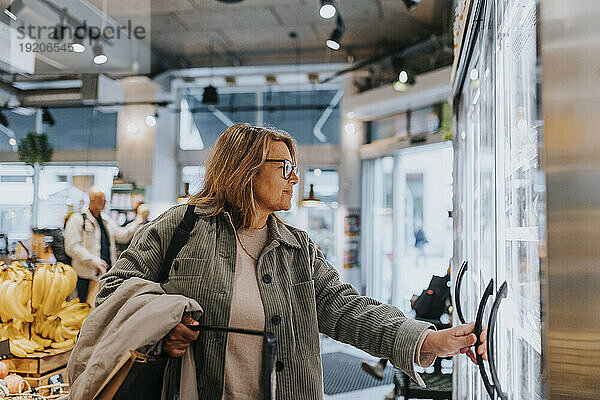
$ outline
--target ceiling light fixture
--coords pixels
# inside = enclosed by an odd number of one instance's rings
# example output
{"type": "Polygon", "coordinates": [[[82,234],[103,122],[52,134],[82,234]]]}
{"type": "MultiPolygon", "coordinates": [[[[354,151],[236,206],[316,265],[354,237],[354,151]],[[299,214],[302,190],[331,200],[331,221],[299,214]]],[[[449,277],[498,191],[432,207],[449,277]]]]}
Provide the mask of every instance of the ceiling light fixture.
{"type": "Polygon", "coordinates": [[[147,115],[145,118],[145,124],[149,127],[155,127],[157,123],[156,114],[154,115],[147,115]]]}
{"type": "Polygon", "coordinates": [[[93,47],[93,51],[94,55],[93,62],[98,65],[100,65],[106,63],[108,59],[107,56],[104,51],[102,45],[98,43],[98,44],[94,45],[93,47]]]}
{"type": "Polygon", "coordinates": [[[329,19],[334,17],[337,11],[333,0],[322,0],[320,1],[321,5],[319,11],[320,16],[325,19],[329,19]]]}
{"type": "Polygon", "coordinates": [[[405,84],[408,82],[408,75],[407,71],[403,70],[399,73],[398,81],[405,84]]]}
{"type": "Polygon", "coordinates": [[[4,114],[0,111],[0,125],[1,125],[7,128],[9,127],[9,123],[8,120],[4,114]]]}
{"type": "Polygon", "coordinates": [[[333,31],[330,37],[326,43],[327,47],[333,50],[339,50],[341,46],[341,40],[345,31],[345,26],[341,17],[338,14],[336,27],[333,31]]]}
{"type": "Polygon", "coordinates": [[[210,85],[204,88],[202,100],[202,104],[209,105],[217,105],[219,101],[218,100],[218,95],[217,90],[214,86],[210,85]]]}
{"type": "Polygon", "coordinates": [[[24,7],[24,5],[23,0],[14,0],[4,11],[5,14],[10,18],[15,21],[17,20],[17,17],[20,12],[24,7]]]}
{"type": "Polygon", "coordinates": [[[404,92],[408,90],[408,86],[414,85],[416,82],[415,75],[409,71],[404,69],[400,69],[397,80],[393,84],[393,88],[397,91],[404,92]]]}
{"type": "MultiPolygon", "coordinates": [[[[211,83],[204,88],[202,100],[202,104],[209,105],[217,105],[219,103],[217,90],[211,83]]],[[[214,39],[211,35],[209,42],[210,67],[211,68],[210,73],[210,80],[212,83],[213,77],[213,70],[214,66],[213,59],[213,51],[214,39]]]]}
{"type": "Polygon", "coordinates": [[[85,52],[85,47],[83,38],[78,37],[77,33],[74,36],[73,42],[71,45],[71,47],[75,53],[81,53],[85,52]]]}
{"type": "Polygon", "coordinates": [[[397,81],[393,83],[393,89],[396,91],[401,92],[405,92],[408,90],[408,86],[406,84],[399,81],[397,81]]]}
{"type": "Polygon", "coordinates": [[[133,134],[138,132],[138,128],[136,124],[132,122],[130,122],[127,126],[127,130],[128,132],[133,134]]]}
{"type": "Polygon", "coordinates": [[[46,107],[43,107],[42,110],[42,122],[50,126],[54,126],[55,125],[55,121],[52,115],[46,107]]]}
{"type": "Polygon", "coordinates": [[[309,196],[303,199],[301,204],[305,207],[316,207],[322,202],[315,196],[314,189],[314,184],[310,184],[309,196]]]}
{"type": "Polygon", "coordinates": [[[408,10],[408,11],[412,11],[418,4],[421,0],[403,0],[403,1],[406,6],[408,10]]]}

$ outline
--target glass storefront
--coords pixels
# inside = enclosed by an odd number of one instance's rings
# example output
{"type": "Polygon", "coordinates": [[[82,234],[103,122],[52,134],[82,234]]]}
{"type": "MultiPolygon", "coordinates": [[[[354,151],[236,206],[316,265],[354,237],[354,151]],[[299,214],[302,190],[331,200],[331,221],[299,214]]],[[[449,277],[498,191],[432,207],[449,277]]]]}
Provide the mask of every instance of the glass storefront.
{"type": "Polygon", "coordinates": [[[397,306],[406,312],[410,312],[411,298],[427,287],[432,275],[446,275],[452,251],[452,220],[447,216],[452,207],[452,149],[450,143],[444,143],[400,150],[395,155],[364,161],[363,166],[363,178],[366,185],[363,198],[363,209],[365,213],[363,250],[364,263],[367,267],[367,295],[397,306]]]}
{"type": "MultiPolygon", "coordinates": [[[[107,197],[106,211],[111,209],[110,196],[113,179],[118,173],[118,167],[107,165],[92,166],[58,165],[49,164],[40,169],[40,176],[38,202],[38,221],[37,226],[41,228],[52,228],[63,227],[65,217],[70,210],[76,210],[86,207],[89,200],[87,190],[92,185],[103,191],[107,197]]],[[[9,241],[26,240],[32,235],[30,229],[33,219],[33,195],[34,191],[33,168],[23,164],[7,163],[1,164],[0,181],[0,232],[9,235],[9,241]]]]}

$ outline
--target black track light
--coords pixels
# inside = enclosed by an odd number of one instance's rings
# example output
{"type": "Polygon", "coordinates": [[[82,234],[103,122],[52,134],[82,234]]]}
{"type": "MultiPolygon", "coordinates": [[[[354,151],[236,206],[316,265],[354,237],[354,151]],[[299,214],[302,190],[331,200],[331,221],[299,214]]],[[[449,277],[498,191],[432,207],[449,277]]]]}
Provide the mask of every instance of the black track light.
{"type": "Polygon", "coordinates": [[[345,26],[341,17],[338,14],[336,28],[332,32],[330,37],[326,43],[327,47],[333,50],[339,50],[341,46],[341,40],[343,35],[345,31],[345,26]]]}
{"type": "Polygon", "coordinates": [[[95,64],[100,65],[106,63],[108,59],[103,49],[103,46],[99,43],[98,43],[93,46],[93,52],[94,56],[93,61],[95,64]]]}
{"type": "Polygon", "coordinates": [[[0,125],[1,125],[7,128],[9,127],[9,123],[8,120],[4,114],[0,111],[0,125]]]}
{"type": "Polygon", "coordinates": [[[53,117],[49,111],[45,106],[42,110],[42,122],[50,126],[54,126],[55,125],[55,121],[53,117]]]}
{"type": "Polygon", "coordinates": [[[85,46],[83,38],[81,38],[76,34],[75,34],[71,45],[73,52],[77,53],[81,53],[85,52],[85,46]]]}
{"type": "Polygon", "coordinates": [[[412,11],[418,4],[421,0],[403,0],[404,3],[409,11],[412,11]]]}
{"type": "Polygon", "coordinates": [[[5,14],[10,18],[15,21],[17,20],[18,15],[24,7],[24,5],[23,0],[14,0],[4,11],[5,14]]]}
{"type": "Polygon", "coordinates": [[[217,89],[211,85],[204,87],[203,97],[202,98],[202,103],[208,105],[217,105],[219,101],[218,100],[218,96],[217,89]]]}

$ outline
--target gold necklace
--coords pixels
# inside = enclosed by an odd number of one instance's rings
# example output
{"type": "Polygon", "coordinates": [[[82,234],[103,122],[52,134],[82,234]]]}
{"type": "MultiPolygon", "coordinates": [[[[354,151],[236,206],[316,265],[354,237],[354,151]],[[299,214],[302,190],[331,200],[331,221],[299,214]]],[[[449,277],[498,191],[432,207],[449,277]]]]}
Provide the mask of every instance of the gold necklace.
{"type": "Polygon", "coordinates": [[[236,237],[240,245],[244,251],[249,257],[255,261],[257,261],[257,258],[250,254],[249,252],[243,244],[236,230],[235,235],[236,233],[236,237]]]}

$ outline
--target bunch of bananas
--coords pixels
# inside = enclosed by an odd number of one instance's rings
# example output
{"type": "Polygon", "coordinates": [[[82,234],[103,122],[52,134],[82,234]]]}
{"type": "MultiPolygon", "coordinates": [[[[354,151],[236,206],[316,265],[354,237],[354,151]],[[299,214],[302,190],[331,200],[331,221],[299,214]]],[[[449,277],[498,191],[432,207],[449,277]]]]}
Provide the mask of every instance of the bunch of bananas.
{"type": "Polygon", "coordinates": [[[33,309],[37,311],[37,315],[41,313],[47,316],[55,315],[60,309],[64,301],[67,297],[75,288],[77,280],[77,274],[72,267],[61,263],[55,265],[45,264],[39,264],[33,279],[33,285],[31,301],[33,309]]]}
{"type": "Polygon", "coordinates": [[[16,261],[8,265],[0,265],[0,330],[0,341],[8,338],[11,353],[19,357],[23,357],[36,351],[41,351],[48,347],[60,349],[72,347],[80,329],[91,308],[87,303],[79,303],[78,298],[66,303],[65,299],[74,290],[77,280],[77,275],[72,267],[61,263],[55,265],[49,264],[38,264],[34,274],[27,262],[16,261]]]}
{"type": "Polygon", "coordinates": [[[66,348],[72,346],[85,319],[91,310],[91,306],[86,303],[80,303],[77,298],[69,302],[63,302],[62,307],[57,314],[53,316],[37,315],[32,325],[32,337],[34,334],[42,340],[50,340],[49,346],[55,348],[66,348]]]}
{"type": "Polygon", "coordinates": [[[9,347],[12,354],[20,357],[24,357],[28,354],[38,351],[44,350],[43,344],[36,342],[33,338],[29,339],[29,324],[21,321],[14,321],[0,324],[0,340],[9,339],[9,347]]]}
{"type": "Polygon", "coordinates": [[[21,321],[32,322],[33,320],[31,301],[32,293],[32,272],[27,268],[27,264],[15,261],[8,266],[5,266],[0,269],[0,319],[5,322],[11,319],[21,321]]]}

